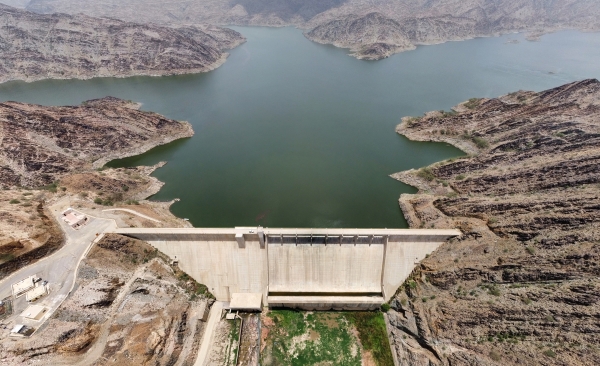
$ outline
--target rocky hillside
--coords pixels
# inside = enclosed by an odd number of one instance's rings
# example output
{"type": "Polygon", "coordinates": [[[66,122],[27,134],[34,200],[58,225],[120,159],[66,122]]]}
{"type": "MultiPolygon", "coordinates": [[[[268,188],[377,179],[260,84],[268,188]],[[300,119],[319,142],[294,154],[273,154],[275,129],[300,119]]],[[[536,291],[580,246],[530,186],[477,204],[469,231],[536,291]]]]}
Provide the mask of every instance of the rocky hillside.
{"type": "Polygon", "coordinates": [[[216,27],[205,27],[201,29],[196,27],[170,28],[153,25],[133,23],[112,19],[99,19],[81,15],[73,16],[62,14],[42,15],[21,10],[0,4],[0,82],[15,80],[31,81],[48,78],[88,78],[100,76],[162,75],[202,72],[214,69],[224,62],[227,55],[223,50],[235,47],[243,41],[243,37],[235,31],[216,27]]]}
{"type": "Polygon", "coordinates": [[[155,113],[138,111],[135,103],[110,97],[88,101],[79,106],[51,107],[14,102],[0,103],[0,187],[25,186],[32,187],[50,184],[65,174],[102,166],[106,162],[116,158],[140,154],[155,146],[193,135],[193,131],[189,123],[171,120],[155,113]]]}
{"type": "Polygon", "coordinates": [[[600,9],[595,2],[587,0],[575,0],[556,2],[547,1],[535,2],[520,0],[483,1],[475,0],[461,2],[458,6],[455,1],[443,0],[432,1],[404,1],[398,2],[384,1],[373,7],[348,5],[328,14],[322,14],[309,23],[318,25],[306,34],[307,38],[320,43],[325,43],[351,49],[352,55],[358,58],[375,59],[385,58],[394,53],[415,48],[415,45],[439,43],[452,40],[462,40],[480,36],[486,36],[517,31],[526,31],[534,38],[548,31],[569,28],[599,30],[600,26],[597,15],[600,13],[600,9]],[[369,27],[359,27],[363,23],[367,23],[369,27]],[[334,20],[326,21],[331,16],[335,16],[334,20]]]}
{"type": "Polygon", "coordinates": [[[416,48],[411,42],[401,24],[378,13],[371,13],[361,17],[352,16],[344,19],[336,20],[318,26],[306,34],[308,38],[318,43],[331,44],[340,47],[351,49],[352,55],[360,59],[375,60],[383,58],[402,51],[416,48]]]}
{"type": "Polygon", "coordinates": [[[171,266],[167,257],[146,243],[114,235],[108,234],[94,246],[82,262],[77,275],[77,286],[44,327],[40,327],[37,333],[31,338],[10,338],[9,329],[4,327],[0,330],[0,357],[4,365],[193,365],[205,327],[203,317],[214,301],[206,287],[195,282],[175,266],[171,266]]]}
{"type": "Polygon", "coordinates": [[[402,195],[400,204],[411,227],[460,228],[465,236],[446,243],[422,263],[392,302],[388,320],[394,328],[392,342],[400,359],[412,365],[472,364],[581,365],[600,364],[600,350],[597,343],[600,313],[600,208],[600,81],[585,80],[538,93],[518,92],[494,99],[472,99],[458,106],[451,112],[431,112],[420,118],[405,118],[397,131],[413,140],[446,141],[470,153],[467,157],[435,164],[426,168],[395,174],[396,178],[420,188],[418,195],[402,195]]]}
{"type": "Polygon", "coordinates": [[[196,24],[200,23],[221,24],[283,26],[291,24],[308,30],[307,37],[314,41],[350,48],[357,58],[376,59],[386,57],[393,53],[413,48],[419,44],[428,44],[519,31],[524,31],[534,35],[558,29],[573,28],[587,30],[600,30],[600,8],[595,0],[567,0],[561,1],[497,0],[493,1],[475,0],[328,0],[324,1],[274,0],[177,0],[149,5],[143,0],[108,0],[104,1],[82,0],[32,0],[27,3],[27,9],[40,13],[63,12],[72,14],[83,13],[88,15],[116,17],[130,21],[141,21],[165,24],[196,24]]]}

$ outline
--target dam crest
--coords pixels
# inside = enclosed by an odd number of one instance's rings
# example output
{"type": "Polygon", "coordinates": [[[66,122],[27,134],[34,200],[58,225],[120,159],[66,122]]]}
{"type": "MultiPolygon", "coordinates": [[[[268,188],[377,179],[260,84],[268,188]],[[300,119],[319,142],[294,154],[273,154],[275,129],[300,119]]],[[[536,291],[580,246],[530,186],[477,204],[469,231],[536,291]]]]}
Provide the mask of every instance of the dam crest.
{"type": "Polygon", "coordinates": [[[201,284],[205,284],[218,301],[230,302],[234,294],[261,294],[263,306],[300,308],[310,310],[342,310],[375,309],[391,298],[413,270],[416,265],[449,238],[461,235],[459,230],[400,229],[306,229],[247,227],[230,228],[118,228],[115,233],[143,240],[170,257],[184,271],[201,284]]]}

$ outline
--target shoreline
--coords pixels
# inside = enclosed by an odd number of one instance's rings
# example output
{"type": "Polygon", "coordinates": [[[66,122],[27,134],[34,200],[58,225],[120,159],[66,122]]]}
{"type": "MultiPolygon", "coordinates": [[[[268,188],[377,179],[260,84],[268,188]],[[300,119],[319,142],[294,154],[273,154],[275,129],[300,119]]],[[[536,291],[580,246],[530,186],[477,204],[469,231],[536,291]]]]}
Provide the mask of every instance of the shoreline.
{"type": "MultiPolygon", "coordinates": [[[[419,177],[417,173],[421,169],[445,162],[448,158],[420,168],[401,171],[388,175],[392,178],[417,189],[417,193],[412,194],[406,193],[401,194],[398,200],[398,204],[407,223],[410,228],[421,228],[424,222],[420,217],[412,201],[418,200],[425,204],[430,204],[438,194],[432,192],[430,184],[424,179],[419,177]]],[[[475,154],[479,151],[473,143],[465,140],[447,135],[424,135],[407,129],[407,126],[413,117],[402,117],[400,124],[396,126],[395,132],[405,137],[411,141],[426,142],[441,142],[450,144],[465,153],[464,159],[475,154]]],[[[463,104],[469,102],[464,101],[451,109],[459,112],[464,110],[463,104]]],[[[427,112],[424,117],[434,114],[440,112],[427,112]]],[[[446,193],[455,192],[452,188],[448,187],[446,193]]]]}
{"type": "Polygon", "coordinates": [[[192,137],[195,133],[190,123],[186,121],[179,121],[186,126],[186,130],[180,133],[171,135],[163,136],[159,141],[152,141],[145,144],[129,150],[118,153],[111,153],[94,161],[92,164],[92,169],[98,169],[104,167],[109,161],[140,155],[156,147],[168,144],[177,140],[192,137]]]}
{"type": "Polygon", "coordinates": [[[346,54],[359,60],[372,61],[378,61],[392,56],[396,54],[417,50],[420,46],[430,46],[443,44],[451,42],[460,42],[482,38],[495,38],[513,34],[523,35],[525,40],[531,42],[539,42],[541,37],[550,34],[565,31],[575,31],[585,33],[599,33],[600,29],[588,28],[578,28],[570,27],[560,28],[535,29],[509,30],[490,34],[474,35],[468,37],[447,39],[424,42],[411,42],[413,47],[403,47],[399,45],[387,43],[396,49],[380,55],[380,57],[374,57],[366,56],[360,53],[362,49],[371,44],[350,44],[342,42],[329,42],[307,36],[311,29],[294,26],[298,29],[302,30],[304,37],[310,41],[318,44],[329,45],[346,50],[350,53],[346,54]]]}
{"type": "MultiPolygon", "coordinates": [[[[230,53],[225,52],[217,61],[205,67],[197,69],[183,69],[175,71],[171,70],[155,71],[150,72],[143,71],[124,74],[105,74],[81,75],[72,75],[64,77],[57,76],[47,77],[40,76],[25,78],[12,78],[4,80],[0,79],[0,85],[12,82],[19,82],[32,83],[47,80],[89,80],[97,78],[118,78],[141,77],[156,77],[173,76],[195,74],[200,74],[212,71],[223,65],[226,61],[230,53]]],[[[239,46],[245,42],[242,42],[234,46],[234,48],[239,46]]]]}

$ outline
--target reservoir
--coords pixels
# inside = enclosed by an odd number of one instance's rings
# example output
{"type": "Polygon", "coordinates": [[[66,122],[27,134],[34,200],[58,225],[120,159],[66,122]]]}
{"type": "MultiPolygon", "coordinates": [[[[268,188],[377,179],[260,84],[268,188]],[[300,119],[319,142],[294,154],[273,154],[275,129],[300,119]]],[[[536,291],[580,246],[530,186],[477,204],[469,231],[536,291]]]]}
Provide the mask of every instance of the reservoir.
{"type": "Polygon", "coordinates": [[[108,95],[143,103],[142,109],[159,113],[173,119],[190,121],[196,136],[153,149],[145,154],[109,163],[112,167],[154,164],[162,160],[169,163],[153,174],[166,185],[151,199],[162,200],[181,199],[170,208],[175,215],[189,219],[196,227],[231,227],[235,226],[296,227],[400,228],[407,227],[397,202],[400,194],[417,192],[414,188],[393,180],[387,175],[403,170],[422,167],[437,161],[463,155],[460,150],[442,143],[411,142],[393,131],[403,116],[417,116],[432,110],[449,109],[460,102],[473,97],[493,97],[521,89],[539,91],[583,78],[600,78],[600,34],[565,31],[543,36],[539,42],[528,42],[519,34],[426,46],[376,62],[361,61],[347,56],[347,50],[309,42],[298,29],[236,27],[247,39],[246,43],[232,51],[226,63],[218,69],[204,74],[162,77],[100,78],[88,80],[49,80],[32,83],[12,82],[0,85],[0,101],[12,100],[49,105],[71,105],[108,95]]]}

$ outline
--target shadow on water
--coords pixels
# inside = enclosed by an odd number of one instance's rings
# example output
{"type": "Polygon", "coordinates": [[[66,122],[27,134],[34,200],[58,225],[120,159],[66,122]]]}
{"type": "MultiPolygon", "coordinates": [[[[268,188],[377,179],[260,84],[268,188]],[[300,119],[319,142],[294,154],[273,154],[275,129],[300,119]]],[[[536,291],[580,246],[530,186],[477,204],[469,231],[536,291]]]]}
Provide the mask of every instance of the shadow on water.
{"type": "Polygon", "coordinates": [[[104,166],[111,168],[120,168],[138,166],[147,166],[154,165],[162,161],[170,161],[173,157],[176,151],[182,148],[185,144],[190,142],[191,138],[183,138],[185,139],[180,139],[167,144],[155,147],[143,154],[110,161],[104,166]]]}

